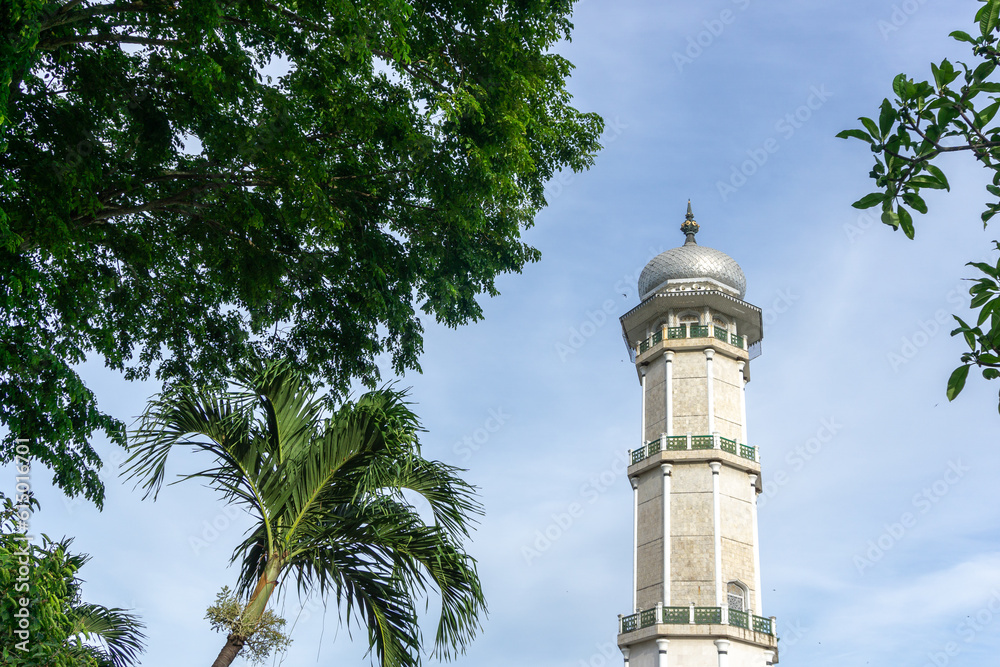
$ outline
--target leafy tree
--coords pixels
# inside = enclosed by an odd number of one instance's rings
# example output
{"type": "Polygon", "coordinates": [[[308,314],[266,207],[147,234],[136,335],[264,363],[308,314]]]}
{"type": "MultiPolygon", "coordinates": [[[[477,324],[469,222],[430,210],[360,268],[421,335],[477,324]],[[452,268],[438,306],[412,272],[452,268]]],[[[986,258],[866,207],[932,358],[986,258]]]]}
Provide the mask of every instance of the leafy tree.
{"type": "Polygon", "coordinates": [[[42,545],[32,544],[18,529],[17,510],[12,501],[0,494],[0,663],[13,667],[125,667],[138,664],[138,655],[143,649],[142,622],[125,610],[81,602],[81,581],[76,575],[90,556],[68,552],[72,539],[54,541],[43,535],[42,545]]]}
{"type": "Polygon", "coordinates": [[[257,0],[243,3],[226,0],[9,0],[0,4],[0,82],[0,141],[0,418],[13,437],[32,437],[32,454],[51,468],[63,490],[102,502],[99,460],[89,441],[97,431],[124,445],[123,424],[102,411],[74,367],[86,358],[99,357],[130,380],[150,376],[181,385],[219,383],[252,349],[289,358],[341,391],[356,377],[376,387],[382,354],[396,371],[417,369],[422,343],[421,313],[453,327],[481,317],[479,294],[496,295],[495,277],[538,259],[539,253],[520,238],[544,203],[543,186],[558,170],[590,167],[603,125],[599,116],[576,111],[564,86],[573,66],[551,49],[570,34],[572,0],[412,0],[257,0]]]}
{"type": "MultiPolygon", "coordinates": [[[[920,193],[927,189],[950,190],[947,177],[936,162],[946,153],[965,153],[993,172],[992,183],[986,187],[990,196],[981,217],[984,225],[1000,211],[1000,122],[996,121],[1000,103],[1000,77],[996,71],[1000,61],[1000,0],[980,0],[983,4],[976,16],[978,31],[975,36],[957,30],[950,37],[970,45],[975,59],[971,64],[943,60],[939,65],[931,64],[933,81],[916,81],[902,73],[893,80],[894,100],[884,99],[877,120],[861,117],[862,129],[848,129],[837,135],[843,138],[857,138],[869,144],[875,156],[875,163],[870,175],[876,182],[877,191],[863,197],[853,205],[862,209],[881,206],[883,222],[912,239],[915,233],[912,210],[925,215],[928,209],[920,193]]],[[[979,311],[976,325],[971,325],[956,316],[959,325],[951,334],[963,336],[970,349],[960,357],[962,364],[950,375],[946,394],[951,401],[963,390],[971,367],[979,368],[987,381],[1000,378],[1000,266],[999,259],[996,265],[980,262],[969,263],[985,276],[974,280],[970,291],[972,308],[979,311]]]]}
{"type": "Polygon", "coordinates": [[[203,479],[229,502],[244,507],[258,523],[235,549],[232,559],[242,569],[236,590],[244,603],[238,616],[225,622],[232,629],[213,667],[229,665],[264,623],[268,602],[284,576],[292,579],[300,592],[332,593],[348,621],[361,620],[367,627],[370,645],[383,667],[411,667],[419,664],[421,641],[415,603],[431,585],[440,593],[441,607],[433,655],[447,659],[462,651],[473,636],[486,607],[473,559],[461,549],[472,516],[482,513],[471,488],[456,475],[458,469],[420,457],[418,439],[419,423],[399,392],[389,389],[374,390],[324,416],[324,399],[316,398],[302,375],[285,363],[271,363],[241,373],[238,383],[226,390],[178,388],[151,400],[131,443],[125,472],[155,496],[164,480],[168,455],[176,448],[191,448],[212,456],[213,466],[182,477],[203,479]],[[422,495],[430,505],[435,522],[427,525],[402,494],[407,489],[422,495]]]}

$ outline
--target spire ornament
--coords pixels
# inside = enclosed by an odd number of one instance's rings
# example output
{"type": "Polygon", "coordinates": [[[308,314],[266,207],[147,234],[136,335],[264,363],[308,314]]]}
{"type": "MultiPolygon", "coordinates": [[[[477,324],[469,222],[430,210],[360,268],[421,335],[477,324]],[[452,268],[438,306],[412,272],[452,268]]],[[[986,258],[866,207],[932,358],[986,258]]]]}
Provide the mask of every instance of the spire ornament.
{"type": "Polygon", "coordinates": [[[691,202],[689,199],[685,217],[685,221],[681,226],[681,230],[686,236],[685,246],[691,244],[698,245],[695,239],[695,235],[699,230],[699,226],[694,217],[691,206],[691,202]]]}

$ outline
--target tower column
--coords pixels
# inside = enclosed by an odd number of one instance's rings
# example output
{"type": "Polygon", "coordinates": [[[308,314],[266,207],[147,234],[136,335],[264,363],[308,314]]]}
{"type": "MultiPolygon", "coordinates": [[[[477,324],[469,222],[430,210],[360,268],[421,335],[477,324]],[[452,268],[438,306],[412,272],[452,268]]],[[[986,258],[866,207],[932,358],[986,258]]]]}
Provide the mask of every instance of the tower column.
{"type": "Polygon", "coordinates": [[[646,443],[646,378],[647,368],[645,364],[640,367],[641,383],[641,391],[642,395],[641,404],[641,423],[640,446],[644,447],[646,443]]]}
{"type": "Polygon", "coordinates": [[[656,642],[658,652],[657,667],[667,667],[668,661],[668,650],[669,640],[665,639],[657,639],[656,642]]]}
{"type": "Polygon", "coordinates": [[[756,474],[749,474],[751,501],[752,531],[753,546],[755,599],[754,602],[754,608],[756,616],[762,616],[762,598],[760,564],[760,553],[758,531],[756,474]]]}
{"type": "Polygon", "coordinates": [[[664,430],[668,437],[674,435],[673,426],[673,393],[672,389],[673,381],[673,366],[674,352],[669,350],[664,353],[665,367],[665,384],[664,388],[665,400],[665,426],[664,430]]]}
{"type": "Polygon", "coordinates": [[[633,584],[632,588],[633,592],[633,599],[632,608],[633,612],[638,611],[638,605],[637,601],[638,591],[638,507],[639,503],[638,498],[638,491],[639,481],[637,477],[632,477],[630,480],[633,490],[633,584]]]}
{"type": "Polygon", "coordinates": [[[712,473],[713,495],[713,528],[714,534],[716,606],[724,607],[725,598],[722,583],[722,572],[721,516],[720,478],[721,462],[714,461],[709,463],[712,473]]]}
{"type": "Polygon", "coordinates": [[[744,370],[746,365],[744,361],[739,361],[737,365],[738,369],[739,405],[740,409],[741,431],[742,444],[748,444],[746,409],[746,399],[745,392],[746,382],[744,370]]]}
{"type": "Polygon", "coordinates": [[[706,359],[707,385],[707,401],[708,423],[708,430],[710,435],[714,435],[716,430],[715,425],[714,393],[713,388],[713,365],[712,361],[715,353],[714,349],[706,349],[704,352],[706,359]]]}
{"type": "Polygon", "coordinates": [[[729,662],[728,659],[728,652],[731,642],[728,640],[723,640],[721,639],[714,642],[718,651],[718,667],[728,667],[729,662]]]}
{"type": "Polygon", "coordinates": [[[671,592],[671,570],[670,566],[671,546],[671,524],[670,520],[671,498],[671,475],[672,465],[663,463],[660,467],[662,473],[663,497],[662,507],[663,517],[663,592],[662,602],[664,606],[670,606],[671,592]]]}

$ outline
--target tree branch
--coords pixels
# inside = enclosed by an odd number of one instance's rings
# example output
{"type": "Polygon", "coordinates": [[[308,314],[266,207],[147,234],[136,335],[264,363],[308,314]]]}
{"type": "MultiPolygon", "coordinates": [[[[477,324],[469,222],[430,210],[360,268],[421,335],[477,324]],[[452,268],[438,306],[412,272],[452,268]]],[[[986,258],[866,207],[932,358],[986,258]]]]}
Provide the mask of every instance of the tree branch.
{"type": "Polygon", "coordinates": [[[152,46],[180,46],[188,44],[180,40],[170,40],[150,38],[136,37],[111,33],[112,34],[83,35],[66,38],[46,43],[40,43],[38,49],[43,50],[53,50],[65,45],[98,42],[111,42],[152,46]]]}

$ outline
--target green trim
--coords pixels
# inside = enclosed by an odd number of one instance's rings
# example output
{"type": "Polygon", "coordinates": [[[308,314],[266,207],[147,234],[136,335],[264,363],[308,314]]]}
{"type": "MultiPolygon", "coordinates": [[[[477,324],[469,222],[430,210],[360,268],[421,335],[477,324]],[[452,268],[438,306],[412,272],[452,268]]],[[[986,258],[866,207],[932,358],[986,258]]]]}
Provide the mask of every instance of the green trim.
{"type": "Polygon", "coordinates": [[[667,442],[666,449],[669,451],[679,451],[687,449],[687,436],[667,436],[667,442]]]}
{"type": "Polygon", "coordinates": [[[772,619],[753,615],[753,631],[770,635],[774,636],[772,619]]]}
{"type": "Polygon", "coordinates": [[[663,607],[663,623],[668,624],[688,624],[690,621],[690,607],[663,607]]]}
{"type": "Polygon", "coordinates": [[[705,338],[709,337],[709,326],[691,325],[690,330],[690,338],[705,338]]]}
{"type": "Polygon", "coordinates": [[[731,608],[728,611],[728,617],[729,625],[747,629],[749,629],[749,616],[748,612],[742,611],[731,608]]]}
{"type": "Polygon", "coordinates": [[[722,620],[722,609],[719,607],[695,607],[694,612],[694,616],[695,624],[721,624],[722,620]]]}
{"type": "Polygon", "coordinates": [[[691,449],[696,450],[714,449],[714,438],[710,435],[704,436],[691,436],[691,449]]]}

